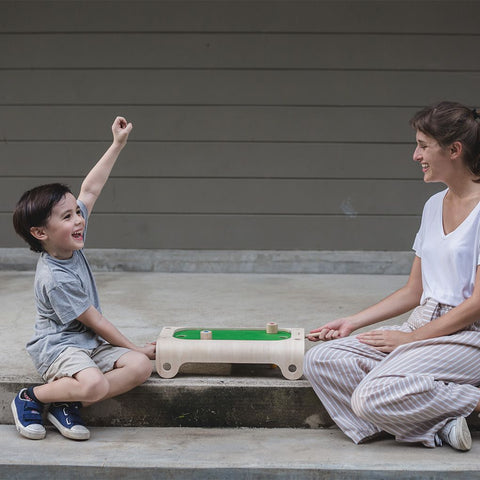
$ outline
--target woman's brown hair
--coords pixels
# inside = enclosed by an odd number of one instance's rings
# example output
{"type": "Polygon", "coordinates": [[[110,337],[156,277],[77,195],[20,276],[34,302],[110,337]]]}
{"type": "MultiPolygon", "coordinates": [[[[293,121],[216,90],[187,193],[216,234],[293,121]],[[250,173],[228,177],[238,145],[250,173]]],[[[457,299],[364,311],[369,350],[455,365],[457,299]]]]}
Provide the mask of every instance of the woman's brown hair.
{"type": "Polygon", "coordinates": [[[441,147],[447,147],[457,141],[462,143],[463,149],[463,158],[466,165],[473,174],[479,178],[479,179],[474,181],[480,182],[480,121],[478,112],[457,102],[444,101],[437,104],[424,108],[415,114],[410,121],[410,126],[435,139],[441,147]]]}

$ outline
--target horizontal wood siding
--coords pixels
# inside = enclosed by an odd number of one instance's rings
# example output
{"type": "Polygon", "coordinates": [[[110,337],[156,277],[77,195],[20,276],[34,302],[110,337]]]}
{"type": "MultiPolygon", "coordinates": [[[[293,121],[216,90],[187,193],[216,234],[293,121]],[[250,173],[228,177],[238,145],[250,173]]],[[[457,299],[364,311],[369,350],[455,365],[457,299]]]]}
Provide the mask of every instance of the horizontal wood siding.
{"type": "MultiPolygon", "coordinates": [[[[390,235],[390,250],[404,251],[412,242],[412,234],[418,226],[418,220],[411,216],[368,216],[364,217],[297,215],[208,215],[174,214],[170,215],[154,214],[97,214],[92,217],[88,239],[88,244],[100,248],[128,248],[140,241],[142,248],[159,249],[171,249],[173,244],[175,249],[211,249],[221,238],[221,248],[231,250],[271,250],[273,245],[280,250],[330,250],[333,244],[336,250],[351,250],[353,238],[356,250],[378,250],[378,237],[396,231],[396,235],[390,235]]],[[[0,224],[6,242],[14,244],[15,235],[11,227],[11,215],[0,214],[0,224]]]]}
{"type": "MultiPolygon", "coordinates": [[[[416,180],[367,180],[345,179],[252,179],[238,178],[234,179],[204,178],[137,178],[134,182],[129,178],[111,178],[96,205],[95,211],[103,213],[180,213],[222,214],[229,213],[237,215],[252,214],[345,215],[349,216],[366,215],[408,215],[427,199],[432,190],[427,188],[416,180]],[[382,198],[382,202],[378,202],[378,198],[382,198]]],[[[38,181],[13,178],[0,178],[0,207],[2,211],[12,209],[12,192],[28,189],[36,185],[38,181]]],[[[43,177],[42,182],[62,181],[78,191],[81,179],[43,177]]]]}
{"type": "Polygon", "coordinates": [[[178,69],[164,70],[153,70],[141,68],[133,70],[124,69],[110,70],[33,70],[27,75],[19,75],[18,70],[5,70],[0,77],[0,100],[3,105],[70,105],[74,104],[101,105],[161,105],[220,106],[225,105],[300,106],[338,106],[345,105],[358,107],[369,106],[419,106],[427,98],[441,98],[455,86],[457,100],[471,102],[471,95],[480,82],[480,72],[436,72],[434,83],[430,72],[418,71],[399,71],[312,70],[219,70],[199,69],[195,71],[178,69]],[[39,89],[38,85],[49,85],[50,89],[39,89]],[[405,85],[414,85],[414,88],[405,89],[405,85]]]}
{"type": "Polygon", "coordinates": [[[144,141],[193,141],[290,142],[365,142],[372,143],[378,141],[395,143],[408,142],[413,145],[414,134],[406,125],[415,109],[399,107],[314,107],[274,106],[177,106],[124,106],[120,107],[102,106],[7,106],[3,107],[0,128],[8,141],[52,141],[63,140],[86,141],[107,140],[111,135],[109,128],[112,114],[121,113],[135,121],[135,131],[131,140],[144,141]]]}
{"type": "Polygon", "coordinates": [[[480,15],[480,5],[474,0],[376,0],[249,0],[119,0],[115,1],[81,0],[58,0],[54,1],[36,0],[2,0],[2,15],[0,19],[0,32],[26,33],[71,32],[219,32],[243,32],[338,33],[354,32],[369,33],[434,33],[457,34],[469,33],[478,34],[478,19],[480,15]]]}
{"type": "Polygon", "coordinates": [[[480,69],[477,35],[453,35],[347,34],[316,34],[212,33],[204,34],[122,33],[100,34],[96,33],[46,34],[3,34],[0,38],[0,48],[2,52],[2,62],[6,68],[76,68],[143,68],[276,69],[385,69],[398,71],[407,69],[424,70],[455,70],[474,71],[480,69]]]}
{"type": "MultiPolygon", "coordinates": [[[[197,142],[163,142],[147,141],[137,142],[132,139],[122,153],[121,159],[115,166],[112,177],[165,177],[286,178],[335,178],[380,179],[405,178],[419,180],[418,166],[411,160],[412,144],[377,144],[301,142],[197,142]]],[[[0,176],[11,177],[21,172],[28,173],[29,177],[84,176],[108,143],[98,141],[49,141],[35,142],[35,150],[33,155],[31,142],[9,142],[0,143],[0,157],[9,160],[0,163],[0,176]]]]}
{"type": "Polygon", "coordinates": [[[429,1],[304,1],[298,0],[92,1],[0,1],[0,247],[23,246],[11,228],[11,211],[23,190],[50,181],[65,181],[77,192],[83,177],[111,142],[110,126],[115,115],[126,115],[135,127],[91,218],[88,246],[101,248],[367,250],[410,250],[425,200],[443,186],[423,184],[419,167],[411,159],[415,137],[407,121],[419,107],[446,98],[479,107],[480,61],[480,2],[447,0],[429,1]]]}

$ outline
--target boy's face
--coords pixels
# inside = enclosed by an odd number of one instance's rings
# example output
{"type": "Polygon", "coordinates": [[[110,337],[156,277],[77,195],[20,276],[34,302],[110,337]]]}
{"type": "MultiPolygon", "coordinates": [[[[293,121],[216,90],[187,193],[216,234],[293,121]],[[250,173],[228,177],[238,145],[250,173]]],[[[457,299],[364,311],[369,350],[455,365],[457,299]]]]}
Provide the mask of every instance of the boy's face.
{"type": "Polygon", "coordinates": [[[53,208],[45,227],[32,227],[31,232],[34,236],[40,240],[46,252],[52,256],[59,259],[68,259],[72,257],[74,251],[83,248],[84,244],[84,235],[85,221],[81,214],[75,198],[71,193],[67,193],[53,208]]]}

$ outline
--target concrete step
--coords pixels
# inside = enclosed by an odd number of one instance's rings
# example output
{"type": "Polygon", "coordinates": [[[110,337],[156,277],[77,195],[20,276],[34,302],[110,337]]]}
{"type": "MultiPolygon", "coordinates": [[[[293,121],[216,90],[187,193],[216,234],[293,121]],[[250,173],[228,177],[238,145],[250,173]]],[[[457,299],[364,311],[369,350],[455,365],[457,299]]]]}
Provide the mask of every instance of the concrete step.
{"type": "MultiPolygon", "coordinates": [[[[285,380],[278,371],[259,366],[245,366],[238,372],[233,368],[232,375],[222,376],[180,375],[172,379],[160,379],[156,373],[143,385],[125,394],[83,409],[82,415],[87,425],[94,427],[183,427],[206,428],[285,428],[314,429],[332,427],[333,422],[311,387],[308,381],[304,379],[293,381],[285,380]],[[245,368],[249,368],[249,376],[246,376],[245,368]]],[[[14,424],[10,405],[12,400],[20,389],[37,383],[14,380],[8,381],[4,378],[0,380],[0,424],[14,424]]],[[[467,420],[472,430],[480,430],[480,419],[473,413],[467,420]]]]}
{"type": "Polygon", "coordinates": [[[92,428],[90,441],[76,442],[63,438],[57,431],[49,429],[45,440],[35,441],[25,439],[18,434],[13,426],[0,425],[0,477],[4,480],[21,478],[25,480],[44,478],[54,479],[162,479],[181,480],[226,479],[327,479],[331,480],[350,479],[386,480],[391,479],[441,480],[450,479],[478,479],[480,475],[480,436],[474,433],[474,444],[471,452],[457,452],[447,446],[433,449],[399,444],[390,439],[363,445],[355,445],[336,429],[313,430],[297,429],[223,429],[159,428],[92,428]]]}
{"type": "MultiPolygon", "coordinates": [[[[289,381],[284,379],[277,369],[259,366],[239,366],[239,372],[232,366],[232,374],[227,376],[180,375],[172,379],[160,379],[156,373],[143,385],[123,395],[83,409],[82,414],[86,423],[90,426],[155,427],[228,427],[314,428],[332,426],[332,421],[306,380],[289,381]]],[[[8,381],[4,377],[0,383],[0,423],[12,424],[13,420],[10,408],[10,403],[20,388],[37,383],[33,382],[22,382],[17,379],[8,381]]]]}

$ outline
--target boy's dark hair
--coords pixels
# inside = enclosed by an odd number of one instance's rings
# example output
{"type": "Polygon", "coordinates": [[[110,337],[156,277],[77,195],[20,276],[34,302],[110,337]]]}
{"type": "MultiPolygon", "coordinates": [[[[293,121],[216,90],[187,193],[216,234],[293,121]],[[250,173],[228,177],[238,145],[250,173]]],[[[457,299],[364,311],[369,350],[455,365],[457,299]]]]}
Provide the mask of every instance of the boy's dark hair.
{"type": "Polygon", "coordinates": [[[435,139],[441,147],[447,147],[457,141],[461,142],[463,146],[463,158],[468,168],[475,176],[480,177],[480,130],[479,115],[476,109],[472,109],[457,102],[444,101],[439,103],[425,108],[416,113],[410,121],[410,126],[435,139]]]}
{"type": "Polygon", "coordinates": [[[30,233],[31,227],[41,227],[46,225],[48,220],[55,205],[68,193],[72,193],[69,187],[63,184],[57,183],[52,183],[36,187],[26,192],[22,195],[15,208],[13,215],[13,223],[16,233],[24,239],[29,245],[31,250],[35,252],[43,252],[44,250],[41,242],[30,233]]]}

